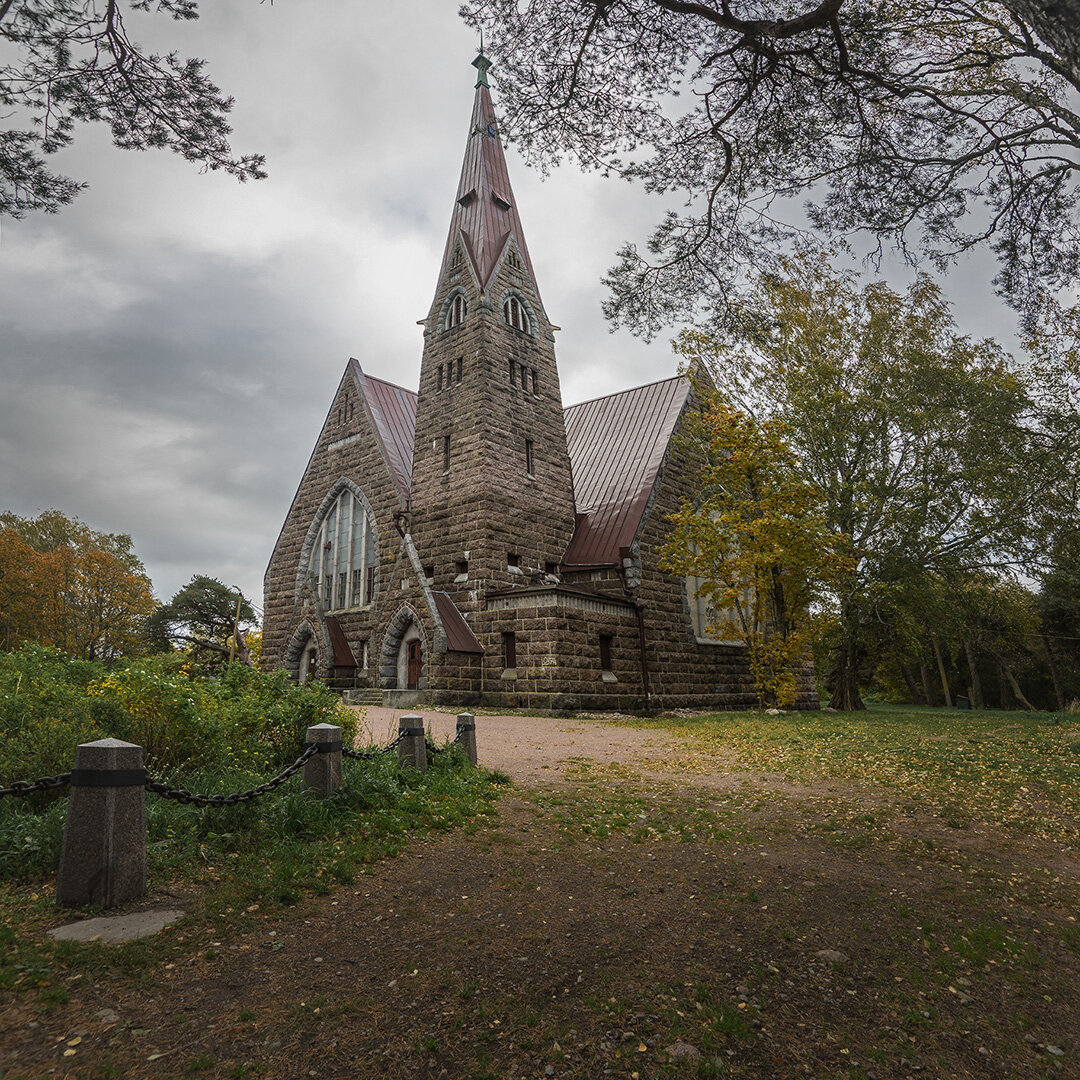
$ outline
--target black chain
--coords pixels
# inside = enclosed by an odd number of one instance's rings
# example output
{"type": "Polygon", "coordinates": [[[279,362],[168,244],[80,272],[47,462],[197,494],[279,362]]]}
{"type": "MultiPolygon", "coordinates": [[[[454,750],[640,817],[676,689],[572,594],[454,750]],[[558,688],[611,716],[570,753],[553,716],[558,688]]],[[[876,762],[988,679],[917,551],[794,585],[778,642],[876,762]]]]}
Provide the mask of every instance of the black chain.
{"type": "Polygon", "coordinates": [[[246,791],[227,795],[208,795],[192,793],[184,789],[177,789],[158,782],[148,781],[145,786],[147,790],[164,798],[174,800],[186,805],[197,805],[217,807],[251,801],[274,790],[298,772],[308,760],[319,752],[318,747],[311,743],[294,763],[273,779],[246,791]]]}
{"type": "Polygon", "coordinates": [[[6,788],[0,788],[0,798],[8,795],[17,796],[26,796],[36,792],[57,789],[67,786],[70,782],[71,772],[51,776],[46,776],[30,781],[16,781],[6,788]]]}
{"type": "Polygon", "coordinates": [[[391,752],[401,743],[403,737],[400,735],[386,746],[381,748],[375,747],[364,750],[356,750],[343,747],[341,751],[342,756],[354,760],[373,760],[384,754],[391,752]]]}

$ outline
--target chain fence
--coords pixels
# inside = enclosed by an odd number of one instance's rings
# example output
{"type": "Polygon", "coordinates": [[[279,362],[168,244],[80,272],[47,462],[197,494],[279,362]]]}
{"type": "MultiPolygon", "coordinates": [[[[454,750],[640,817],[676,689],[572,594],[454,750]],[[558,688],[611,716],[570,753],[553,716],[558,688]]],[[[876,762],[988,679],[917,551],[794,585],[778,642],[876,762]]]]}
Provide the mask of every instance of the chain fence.
{"type": "MultiPolygon", "coordinates": [[[[248,790],[227,795],[209,795],[192,792],[149,779],[144,784],[145,789],[161,797],[187,805],[218,807],[235,805],[252,801],[272,792],[301,770],[308,760],[320,752],[318,744],[307,743],[300,757],[275,777],[248,790]]],[[[69,772],[52,776],[45,776],[33,780],[15,781],[8,786],[0,788],[0,798],[7,796],[20,797],[62,788],[70,784],[72,774],[69,772]]],[[[370,761],[395,750],[407,736],[400,735],[385,746],[358,750],[341,747],[342,756],[353,760],[370,761]]],[[[426,753],[433,756],[444,752],[461,740],[460,730],[453,742],[443,747],[438,746],[429,738],[425,737],[426,753]]]]}

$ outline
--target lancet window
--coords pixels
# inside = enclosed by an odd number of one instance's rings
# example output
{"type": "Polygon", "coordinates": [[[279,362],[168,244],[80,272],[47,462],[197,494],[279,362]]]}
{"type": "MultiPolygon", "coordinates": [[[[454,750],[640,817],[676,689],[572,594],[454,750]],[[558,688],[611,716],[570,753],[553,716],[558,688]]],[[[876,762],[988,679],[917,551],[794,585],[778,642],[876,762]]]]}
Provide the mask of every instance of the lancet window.
{"type": "Polygon", "coordinates": [[[350,488],[345,488],[329,507],[321,520],[308,562],[308,569],[315,582],[320,599],[328,611],[342,610],[370,605],[375,599],[378,549],[374,518],[365,501],[350,488]]]}

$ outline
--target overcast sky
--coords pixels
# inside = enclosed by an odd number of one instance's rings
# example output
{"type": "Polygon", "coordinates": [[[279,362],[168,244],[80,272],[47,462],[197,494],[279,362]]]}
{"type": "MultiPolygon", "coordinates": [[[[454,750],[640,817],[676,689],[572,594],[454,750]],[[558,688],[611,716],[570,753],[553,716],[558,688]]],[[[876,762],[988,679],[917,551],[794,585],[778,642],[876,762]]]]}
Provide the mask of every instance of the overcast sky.
{"type": "MultiPolygon", "coordinates": [[[[56,165],[91,186],[63,212],[0,225],[0,507],[29,517],[53,506],[104,531],[130,533],[162,599],[167,599],[196,572],[217,576],[259,602],[265,565],[349,355],[370,373],[415,389],[422,346],[420,326],[432,298],[467,135],[474,81],[475,36],[458,21],[451,0],[404,0],[388,5],[332,0],[312,4],[217,0],[194,25],[147,16],[127,20],[132,38],[206,59],[214,80],[235,97],[233,149],[267,154],[270,179],[249,185],[199,170],[172,154],[114,150],[104,128],[84,128],[56,165]]],[[[570,403],[671,375],[677,363],[666,340],[644,345],[624,332],[611,335],[600,313],[601,279],[622,240],[644,240],[664,204],[627,185],[563,168],[543,183],[509,152],[511,178],[548,315],[563,328],[557,346],[564,401],[570,403]]],[[[947,286],[964,332],[1007,340],[1015,321],[991,296],[991,269],[972,266],[953,275],[947,286]]]]}

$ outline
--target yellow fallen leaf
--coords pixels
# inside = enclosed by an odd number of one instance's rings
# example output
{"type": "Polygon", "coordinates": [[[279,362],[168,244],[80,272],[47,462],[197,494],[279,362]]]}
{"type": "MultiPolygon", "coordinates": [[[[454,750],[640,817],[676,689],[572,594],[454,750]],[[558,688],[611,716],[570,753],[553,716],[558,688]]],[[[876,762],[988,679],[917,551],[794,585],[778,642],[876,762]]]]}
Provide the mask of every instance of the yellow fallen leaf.
{"type": "Polygon", "coordinates": [[[640,1043],[636,1052],[643,1053],[647,1051],[647,1047],[644,1043],[640,1043]]]}
{"type": "Polygon", "coordinates": [[[82,1042],[82,1037],[75,1037],[67,1042],[67,1044],[70,1048],[76,1046],[82,1042]]]}

